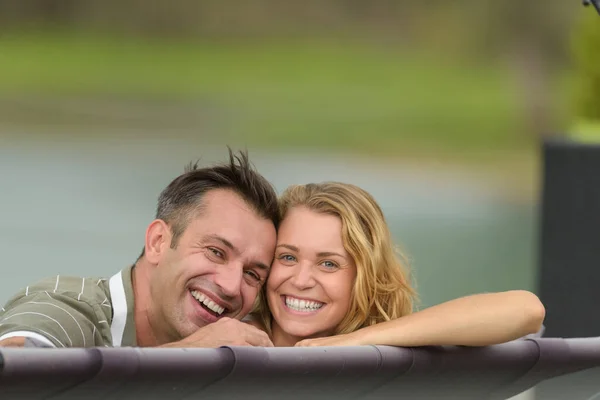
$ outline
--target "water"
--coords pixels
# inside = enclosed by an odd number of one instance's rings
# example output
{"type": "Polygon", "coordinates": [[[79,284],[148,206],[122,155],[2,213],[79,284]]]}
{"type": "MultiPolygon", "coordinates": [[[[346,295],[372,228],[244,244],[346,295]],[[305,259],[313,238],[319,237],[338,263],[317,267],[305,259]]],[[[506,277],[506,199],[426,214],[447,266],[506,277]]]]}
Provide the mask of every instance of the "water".
{"type": "MultiPolygon", "coordinates": [[[[141,249],[146,226],[153,218],[158,192],[192,160],[201,157],[203,162],[225,159],[225,148],[203,146],[194,141],[157,139],[141,141],[116,139],[95,139],[69,135],[49,140],[37,135],[36,140],[5,136],[0,143],[0,247],[3,277],[0,283],[0,302],[4,302],[18,289],[40,278],[57,274],[92,275],[110,275],[135,260],[141,249]]],[[[519,288],[535,290],[536,209],[534,204],[514,203],[503,198],[492,184],[444,169],[425,169],[417,165],[398,163],[378,164],[375,160],[346,158],[325,153],[309,153],[269,152],[250,149],[251,159],[280,192],[289,184],[328,180],[337,180],[355,183],[372,193],[382,206],[395,237],[410,256],[423,306],[429,305],[469,293],[519,288]]]]}

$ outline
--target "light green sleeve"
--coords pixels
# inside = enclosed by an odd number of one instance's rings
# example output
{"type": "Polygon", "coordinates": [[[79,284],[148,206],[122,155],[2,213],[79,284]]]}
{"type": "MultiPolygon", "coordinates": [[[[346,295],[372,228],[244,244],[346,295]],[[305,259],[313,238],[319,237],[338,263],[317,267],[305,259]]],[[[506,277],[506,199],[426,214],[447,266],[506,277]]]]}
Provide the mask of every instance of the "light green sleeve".
{"type": "Polygon", "coordinates": [[[96,285],[94,280],[89,279],[57,276],[56,278],[45,280],[28,287],[12,298],[0,311],[0,340],[12,337],[29,337],[55,347],[81,347],[112,346],[110,328],[112,310],[106,294],[101,285],[96,285]]]}

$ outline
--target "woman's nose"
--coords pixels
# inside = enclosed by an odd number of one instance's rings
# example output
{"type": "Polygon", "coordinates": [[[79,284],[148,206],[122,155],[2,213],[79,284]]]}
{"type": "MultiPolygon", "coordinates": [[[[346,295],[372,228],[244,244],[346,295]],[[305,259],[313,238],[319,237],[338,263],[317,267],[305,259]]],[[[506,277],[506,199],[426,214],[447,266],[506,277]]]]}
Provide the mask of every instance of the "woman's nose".
{"type": "Polygon", "coordinates": [[[292,280],[293,284],[300,289],[306,289],[314,286],[315,284],[312,265],[309,263],[303,263],[297,265],[294,269],[294,274],[292,280]]]}

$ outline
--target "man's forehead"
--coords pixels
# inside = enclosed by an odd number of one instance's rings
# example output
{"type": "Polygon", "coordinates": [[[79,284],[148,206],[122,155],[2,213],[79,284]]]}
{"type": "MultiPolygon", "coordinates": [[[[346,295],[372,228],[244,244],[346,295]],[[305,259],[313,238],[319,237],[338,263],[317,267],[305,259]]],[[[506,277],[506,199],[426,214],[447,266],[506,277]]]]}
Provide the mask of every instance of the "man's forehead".
{"type": "Polygon", "coordinates": [[[213,189],[206,194],[201,205],[192,216],[192,220],[213,225],[213,227],[224,228],[234,225],[237,230],[259,230],[270,229],[275,230],[275,226],[273,222],[264,216],[254,207],[250,204],[238,194],[231,190],[225,189],[213,189]]]}
{"type": "Polygon", "coordinates": [[[203,209],[208,210],[240,209],[244,211],[253,211],[252,208],[244,198],[233,190],[229,189],[212,189],[205,194],[202,201],[203,209]]]}
{"type": "Polygon", "coordinates": [[[208,193],[213,196],[208,198],[201,210],[192,217],[188,228],[192,240],[196,242],[209,240],[218,241],[233,251],[238,255],[259,260],[264,263],[271,263],[276,239],[276,230],[273,222],[261,216],[233,191],[215,190],[208,193]]]}

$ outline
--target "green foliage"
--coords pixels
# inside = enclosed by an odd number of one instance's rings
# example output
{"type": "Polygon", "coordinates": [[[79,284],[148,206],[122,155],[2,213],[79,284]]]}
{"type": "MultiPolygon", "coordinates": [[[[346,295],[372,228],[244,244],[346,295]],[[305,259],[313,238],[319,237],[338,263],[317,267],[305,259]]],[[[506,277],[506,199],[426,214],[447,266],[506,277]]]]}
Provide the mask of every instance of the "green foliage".
{"type": "Polygon", "coordinates": [[[578,84],[577,85],[575,111],[577,119],[600,121],[600,18],[592,9],[586,9],[576,30],[573,42],[576,70],[578,84]]]}
{"type": "Polygon", "coordinates": [[[489,155],[489,151],[523,149],[531,144],[523,129],[516,101],[518,93],[506,71],[494,66],[469,66],[412,51],[391,52],[357,44],[330,43],[326,40],[299,42],[207,42],[111,40],[105,37],[45,35],[41,36],[0,36],[0,92],[2,96],[19,97],[73,98],[83,100],[97,98],[122,99],[140,106],[155,100],[207,105],[204,111],[209,119],[210,131],[203,125],[202,131],[255,145],[274,147],[348,149],[370,154],[381,153],[411,155],[418,151],[489,155]]]}

